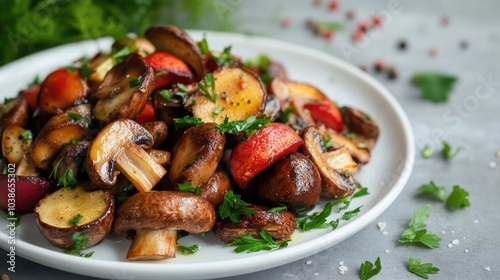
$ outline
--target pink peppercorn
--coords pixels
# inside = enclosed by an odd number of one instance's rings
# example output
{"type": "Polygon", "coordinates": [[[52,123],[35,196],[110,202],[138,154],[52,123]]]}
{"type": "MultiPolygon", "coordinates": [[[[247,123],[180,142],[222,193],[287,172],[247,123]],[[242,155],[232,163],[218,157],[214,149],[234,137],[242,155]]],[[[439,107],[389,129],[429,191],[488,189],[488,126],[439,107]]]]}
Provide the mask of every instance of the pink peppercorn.
{"type": "Polygon", "coordinates": [[[437,56],[438,52],[438,49],[435,47],[433,47],[429,49],[429,55],[433,57],[437,56]]]}
{"type": "Polygon", "coordinates": [[[382,26],[383,24],[383,17],[379,14],[375,14],[372,19],[374,25],[377,26],[382,26]]]}
{"type": "Polygon", "coordinates": [[[329,3],[328,7],[330,11],[335,11],[339,9],[340,5],[339,1],[337,0],[331,0],[329,3]]]}
{"type": "Polygon", "coordinates": [[[366,20],[361,20],[358,24],[358,29],[362,31],[362,32],[366,32],[370,26],[369,22],[366,20]]]}
{"type": "Polygon", "coordinates": [[[377,59],[375,62],[374,66],[376,71],[378,72],[384,70],[385,66],[385,61],[384,61],[381,59],[377,59]]]}
{"type": "Polygon", "coordinates": [[[286,17],[282,19],[281,22],[281,26],[284,28],[288,28],[291,24],[291,19],[290,17],[286,17]]]}
{"type": "Polygon", "coordinates": [[[329,40],[333,39],[333,38],[335,34],[332,30],[328,30],[326,31],[322,34],[324,38],[329,40]]]}
{"type": "Polygon", "coordinates": [[[357,42],[361,41],[364,35],[364,32],[358,29],[358,30],[355,31],[352,35],[352,40],[356,42],[357,42]]]}
{"type": "Polygon", "coordinates": [[[316,6],[320,6],[321,5],[323,1],[321,0],[314,0],[314,5],[316,6]]]}

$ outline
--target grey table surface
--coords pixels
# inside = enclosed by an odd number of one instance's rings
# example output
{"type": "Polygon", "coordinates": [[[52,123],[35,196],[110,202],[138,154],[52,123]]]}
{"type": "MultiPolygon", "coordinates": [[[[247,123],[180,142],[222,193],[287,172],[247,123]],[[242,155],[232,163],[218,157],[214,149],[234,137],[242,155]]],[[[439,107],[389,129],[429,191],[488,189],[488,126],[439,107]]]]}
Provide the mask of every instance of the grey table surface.
{"type": "MultiPolygon", "coordinates": [[[[314,5],[312,0],[281,1],[275,0],[227,0],[213,0],[214,5],[231,11],[232,22],[231,31],[249,33],[304,45],[323,51],[357,65],[368,64],[371,74],[389,89],[408,115],[415,136],[417,153],[412,174],[405,188],[393,204],[376,220],[348,239],[319,253],[280,267],[223,279],[359,279],[359,267],[362,262],[380,257],[383,269],[374,279],[419,279],[416,275],[409,273],[406,268],[409,257],[419,258],[440,268],[439,274],[431,275],[430,279],[500,279],[500,238],[500,217],[499,213],[500,181],[500,97],[500,32],[500,1],[456,1],[450,0],[428,1],[395,0],[341,1],[338,11],[328,11],[328,1],[318,1],[321,5],[314,5]],[[420,91],[409,82],[414,72],[422,70],[434,70],[456,75],[459,79],[448,102],[435,104],[421,98],[420,91]],[[440,249],[398,245],[399,237],[412,216],[413,210],[425,204],[430,204],[432,209],[428,224],[429,230],[438,233],[443,239],[440,249]],[[442,204],[417,195],[417,187],[432,180],[450,189],[454,185],[459,185],[470,192],[470,208],[452,212],[442,204]],[[376,12],[386,15],[386,21],[380,31],[370,35],[362,45],[352,44],[351,35],[360,19],[369,17],[376,12]],[[305,23],[308,18],[323,21],[338,21],[343,23],[343,30],[336,33],[333,39],[329,40],[316,36],[307,29],[305,23]],[[373,64],[379,58],[399,69],[398,79],[391,80],[384,74],[373,71],[373,64]],[[442,139],[464,149],[453,159],[445,162],[439,155],[442,139]],[[419,152],[425,144],[434,147],[438,153],[429,159],[422,159],[419,152]],[[382,234],[377,226],[379,220],[387,223],[386,234],[382,234]],[[348,10],[355,11],[355,20],[347,21],[345,15],[348,10]],[[408,43],[405,51],[398,50],[397,46],[401,39],[408,43]],[[350,54],[341,49],[345,44],[356,47],[350,54]],[[340,261],[349,269],[344,275],[339,273],[340,261]],[[432,58],[428,51],[434,46],[439,53],[432,58]],[[442,25],[443,15],[449,18],[449,25],[442,25]],[[284,19],[290,22],[286,29],[281,24],[284,19]],[[469,45],[464,49],[459,45],[465,41],[469,45]],[[447,246],[454,240],[459,240],[458,244],[447,246]]],[[[7,273],[13,279],[94,279],[50,268],[18,257],[15,273],[6,271],[6,252],[2,251],[1,273],[7,273]]],[[[221,12],[220,20],[229,15],[221,12]]],[[[217,25],[212,23],[205,26],[213,28],[217,25]]]]}

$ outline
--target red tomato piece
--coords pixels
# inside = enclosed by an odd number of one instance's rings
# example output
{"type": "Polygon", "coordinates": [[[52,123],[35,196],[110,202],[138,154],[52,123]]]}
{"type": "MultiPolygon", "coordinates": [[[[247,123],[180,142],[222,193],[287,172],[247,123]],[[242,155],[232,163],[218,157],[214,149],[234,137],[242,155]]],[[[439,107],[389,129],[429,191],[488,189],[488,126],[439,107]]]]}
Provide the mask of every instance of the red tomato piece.
{"type": "Polygon", "coordinates": [[[146,62],[152,67],[155,73],[155,89],[160,89],[170,85],[178,83],[187,84],[193,83],[195,81],[195,77],[193,73],[187,64],[182,60],[178,57],[169,53],[163,52],[155,52],[145,58],[146,62]]]}
{"type": "Polygon", "coordinates": [[[342,115],[340,111],[337,107],[332,101],[326,99],[318,102],[310,103],[305,104],[303,107],[309,111],[311,116],[315,121],[323,123],[324,125],[337,131],[337,132],[341,132],[343,129],[343,119],[342,115]]]}

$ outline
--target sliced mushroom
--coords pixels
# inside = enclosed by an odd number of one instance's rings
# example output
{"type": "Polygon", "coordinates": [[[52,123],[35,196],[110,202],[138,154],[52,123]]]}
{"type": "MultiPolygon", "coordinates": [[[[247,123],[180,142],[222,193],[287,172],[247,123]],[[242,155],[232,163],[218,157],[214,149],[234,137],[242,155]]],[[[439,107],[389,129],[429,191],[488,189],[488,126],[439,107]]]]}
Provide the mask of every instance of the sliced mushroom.
{"type": "Polygon", "coordinates": [[[346,146],[343,146],[338,149],[322,153],[328,165],[334,169],[344,174],[347,173],[351,173],[353,174],[357,172],[359,168],[358,164],[354,161],[349,150],[346,146]]]}
{"type": "Polygon", "coordinates": [[[114,42],[112,46],[112,51],[115,53],[125,48],[128,48],[130,52],[137,52],[144,57],[154,52],[155,52],[155,48],[153,44],[145,38],[141,37],[132,38],[127,36],[119,39],[114,42]]]}
{"type": "Polygon", "coordinates": [[[151,122],[147,122],[142,124],[143,127],[147,129],[149,133],[153,136],[153,148],[157,148],[161,146],[166,139],[168,135],[168,128],[166,123],[162,121],[153,121],[151,122]]]}
{"type": "Polygon", "coordinates": [[[132,53],[123,59],[123,62],[116,65],[108,72],[94,94],[94,98],[98,100],[92,111],[95,117],[99,120],[105,122],[109,122],[121,118],[126,118],[133,119],[140,114],[154,88],[154,74],[153,70],[138,53],[132,53]]]}
{"type": "Polygon", "coordinates": [[[331,130],[326,130],[326,136],[330,138],[333,143],[333,148],[338,149],[345,146],[349,151],[353,159],[359,164],[363,165],[368,163],[371,157],[369,149],[363,144],[358,143],[353,140],[346,137],[331,130]]]}
{"type": "Polygon", "coordinates": [[[53,177],[56,179],[62,178],[65,173],[71,172],[76,177],[85,163],[85,160],[91,143],[87,140],[83,140],[76,143],[64,147],[52,164],[53,170],[54,172],[53,177]]]}
{"type": "Polygon", "coordinates": [[[163,167],[165,168],[170,164],[171,158],[171,153],[167,151],[160,150],[154,149],[149,149],[145,151],[154,159],[152,160],[154,160],[163,167]]]}
{"type": "Polygon", "coordinates": [[[222,157],[225,144],[225,135],[218,129],[216,129],[214,123],[207,123],[191,127],[186,130],[175,145],[172,152],[172,162],[169,171],[169,180],[172,184],[181,183],[190,183],[195,186],[202,186],[213,176],[222,157]]]}
{"type": "Polygon", "coordinates": [[[92,182],[102,188],[107,189],[112,188],[116,182],[117,174],[121,173],[141,192],[149,191],[155,186],[166,173],[166,170],[159,164],[142,148],[138,145],[143,145],[150,148],[153,143],[153,138],[149,132],[143,127],[134,121],[127,119],[119,119],[110,123],[101,130],[95,138],[90,148],[86,161],[86,169],[92,182]]]}
{"type": "Polygon", "coordinates": [[[229,174],[225,171],[223,167],[219,166],[213,176],[209,179],[207,183],[201,187],[201,191],[200,196],[204,198],[208,201],[214,206],[218,206],[223,202],[225,194],[232,188],[230,179],[229,174]]]}
{"type": "Polygon", "coordinates": [[[177,237],[177,230],[183,230],[192,233],[201,233],[210,231],[215,223],[216,215],[212,205],[206,200],[196,195],[189,193],[170,191],[152,191],[144,193],[137,193],[126,200],[117,211],[115,217],[114,231],[118,234],[133,239],[127,255],[127,259],[132,260],[151,260],[169,258],[175,257],[177,237]]]}
{"type": "Polygon", "coordinates": [[[304,213],[314,208],[318,202],[321,194],[321,179],[320,174],[313,162],[301,153],[293,153],[286,156],[275,164],[267,169],[262,173],[258,177],[257,189],[260,200],[269,207],[282,205],[287,206],[288,210],[295,214],[304,213]]]}
{"type": "Polygon", "coordinates": [[[26,127],[28,121],[29,115],[29,105],[27,101],[24,97],[20,96],[4,104],[0,104],[0,133],[7,127],[11,125],[16,125],[22,127],[26,127]]]}
{"type": "Polygon", "coordinates": [[[288,211],[284,211],[273,213],[268,212],[269,208],[256,205],[251,205],[246,207],[257,212],[254,214],[241,214],[240,217],[241,221],[237,223],[233,223],[230,219],[218,219],[214,228],[215,235],[220,238],[223,242],[228,243],[232,242],[236,238],[238,238],[246,234],[250,234],[255,237],[260,237],[261,230],[267,231],[273,239],[282,240],[290,238],[296,227],[296,220],[293,214],[288,211]]]}
{"type": "Polygon", "coordinates": [[[28,153],[23,156],[16,168],[15,176],[38,176],[40,175],[37,170],[32,158],[30,154],[28,153]]]}
{"type": "Polygon", "coordinates": [[[99,242],[110,232],[113,220],[113,216],[115,203],[115,199],[111,192],[103,190],[88,192],[79,186],[74,189],[68,188],[62,188],[53,193],[48,195],[39,201],[34,211],[37,219],[38,227],[43,236],[55,246],[63,248],[71,248],[76,244],[72,237],[75,232],[86,233],[88,237],[87,247],[93,246],[99,242]]]}
{"type": "Polygon", "coordinates": [[[235,67],[221,68],[213,74],[214,81],[214,93],[205,79],[205,87],[209,93],[201,90],[189,96],[185,102],[188,110],[192,112],[193,116],[199,118],[204,122],[214,122],[218,124],[223,123],[226,118],[232,121],[244,120],[251,116],[260,116],[264,111],[266,104],[266,91],[261,81],[255,73],[245,68],[235,67]],[[191,104],[195,101],[194,105],[191,104]]]}
{"type": "Polygon", "coordinates": [[[18,164],[21,160],[24,155],[28,153],[30,148],[33,141],[31,137],[23,136],[26,130],[20,126],[14,125],[10,125],[4,129],[2,136],[2,153],[5,158],[11,163],[18,164]]]}
{"type": "Polygon", "coordinates": [[[156,51],[170,53],[180,58],[190,66],[199,82],[204,76],[206,71],[202,55],[197,43],[191,36],[184,31],[174,26],[155,26],[149,28],[145,33],[147,39],[149,39],[156,49],[156,51]]]}
{"type": "Polygon", "coordinates": [[[344,122],[350,132],[354,133],[355,138],[354,139],[356,142],[365,144],[369,150],[374,146],[377,141],[379,134],[379,127],[376,121],[367,114],[359,110],[348,107],[342,107],[341,110],[344,120],[344,122]]]}
{"type": "Polygon", "coordinates": [[[310,158],[317,168],[320,173],[322,182],[322,195],[328,198],[339,199],[345,196],[353,193],[357,186],[352,174],[344,174],[330,166],[323,155],[324,151],[322,143],[323,143],[323,136],[317,127],[312,126],[306,128],[303,132],[303,138],[305,143],[303,147],[303,153],[310,158]]]}
{"type": "Polygon", "coordinates": [[[62,149],[64,145],[73,141],[81,139],[87,134],[89,125],[91,120],[91,108],[90,104],[82,104],[70,108],[65,112],[53,116],[45,125],[37,136],[33,144],[30,152],[34,162],[37,167],[47,171],[50,167],[52,162],[62,149]]]}

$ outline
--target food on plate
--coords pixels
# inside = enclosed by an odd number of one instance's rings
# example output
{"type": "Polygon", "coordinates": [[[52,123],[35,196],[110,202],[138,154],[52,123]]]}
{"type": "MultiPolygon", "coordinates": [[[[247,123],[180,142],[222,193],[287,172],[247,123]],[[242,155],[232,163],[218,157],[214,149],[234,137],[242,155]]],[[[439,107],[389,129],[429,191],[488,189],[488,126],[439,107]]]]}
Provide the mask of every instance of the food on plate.
{"type": "MultiPolygon", "coordinates": [[[[174,26],[153,26],[145,32],[146,38],[120,38],[113,43],[110,53],[100,52],[91,58],[83,57],[67,67],[61,67],[50,73],[41,83],[36,81],[12,99],[0,104],[0,126],[2,150],[1,168],[15,165],[15,188],[18,214],[34,212],[40,232],[53,244],[72,254],[86,256],[79,250],[96,245],[112,231],[125,238],[133,239],[126,258],[132,261],[166,259],[176,257],[177,238],[181,233],[204,234],[212,231],[227,246],[239,245],[234,252],[278,249],[286,246],[296,230],[303,230],[296,221],[311,220],[319,228],[327,224],[325,211],[308,213],[328,200],[346,204],[360,185],[354,177],[370,160],[370,151],[375,145],[380,132],[376,121],[363,111],[349,107],[340,107],[314,84],[290,79],[281,64],[264,55],[246,62],[228,46],[222,50],[210,50],[206,37],[197,43],[188,33],[174,26]],[[248,244],[260,239],[268,245],[252,247],[248,244]]],[[[10,211],[8,175],[0,175],[0,208],[10,211]]]]}

